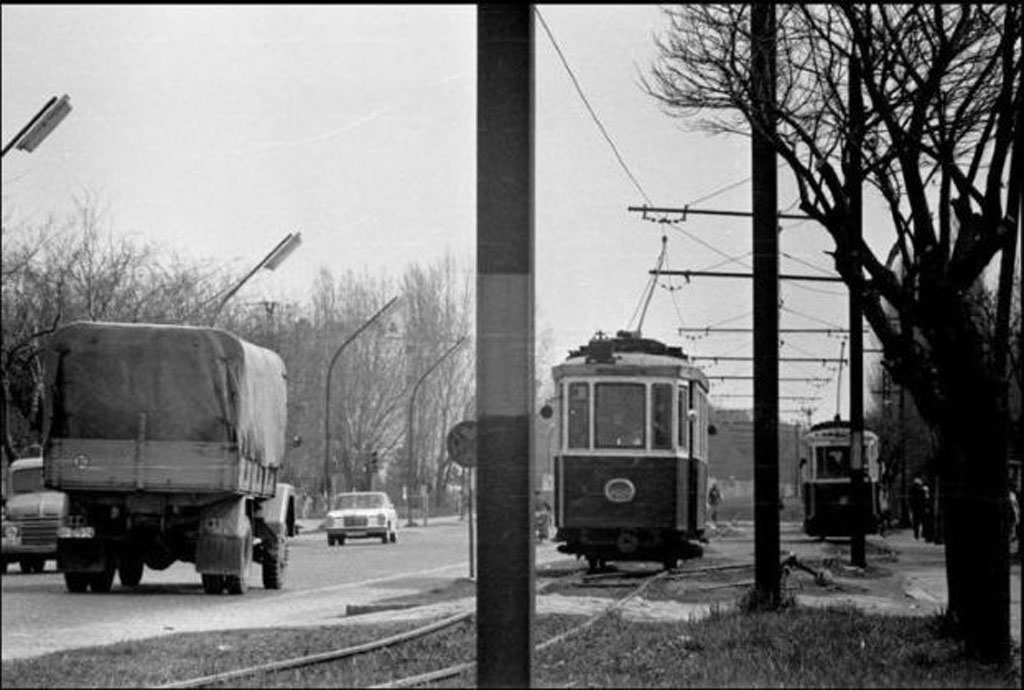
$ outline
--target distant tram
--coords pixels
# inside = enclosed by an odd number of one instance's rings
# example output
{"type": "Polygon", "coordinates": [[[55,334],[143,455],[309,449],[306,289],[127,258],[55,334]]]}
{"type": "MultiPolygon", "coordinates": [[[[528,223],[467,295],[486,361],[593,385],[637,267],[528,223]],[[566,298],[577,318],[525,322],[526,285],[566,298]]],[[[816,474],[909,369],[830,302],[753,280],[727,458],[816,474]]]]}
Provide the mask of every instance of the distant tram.
{"type": "MultiPolygon", "coordinates": [[[[808,456],[801,464],[805,533],[814,537],[850,536],[853,530],[855,514],[851,483],[851,465],[850,422],[837,419],[815,424],[804,437],[808,456]]],[[[863,432],[864,505],[863,524],[865,534],[878,532],[881,523],[881,495],[878,436],[866,428],[863,432]]]]}
{"type": "Polygon", "coordinates": [[[568,359],[552,369],[559,402],[559,445],[554,462],[556,542],[560,542],[559,551],[586,558],[591,571],[603,569],[609,560],[656,561],[671,569],[679,560],[702,556],[705,525],[709,414],[707,379],[701,370],[692,365],[681,349],[622,330],[613,338],[597,337],[569,355],[568,359]]]}

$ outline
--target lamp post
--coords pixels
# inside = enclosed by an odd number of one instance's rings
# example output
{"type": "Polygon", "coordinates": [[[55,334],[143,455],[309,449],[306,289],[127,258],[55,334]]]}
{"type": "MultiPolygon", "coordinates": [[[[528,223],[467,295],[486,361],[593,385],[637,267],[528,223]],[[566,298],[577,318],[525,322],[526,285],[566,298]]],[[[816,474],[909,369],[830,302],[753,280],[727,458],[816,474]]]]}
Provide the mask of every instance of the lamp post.
{"type": "Polygon", "coordinates": [[[31,152],[46,138],[67,115],[72,109],[69,101],[69,97],[66,93],[61,98],[51,97],[39,112],[5,145],[0,153],[0,158],[16,145],[19,150],[31,152]]]}
{"type": "Polygon", "coordinates": [[[413,423],[415,399],[420,386],[433,370],[451,354],[467,339],[463,336],[444,352],[419,378],[414,385],[409,400],[407,423],[407,436],[406,445],[408,468],[408,488],[406,505],[407,509],[407,521],[406,526],[415,526],[412,517],[411,498],[416,478],[413,444],[413,423]]]}
{"type": "Polygon", "coordinates": [[[369,326],[373,323],[398,301],[399,297],[396,296],[389,301],[368,320],[363,324],[336,349],[328,365],[325,379],[324,398],[324,446],[323,450],[324,494],[329,509],[331,488],[330,473],[330,425],[331,379],[334,366],[344,349],[369,326]]]}
{"type": "Polygon", "coordinates": [[[213,314],[213,319],[215,320],[229,299],[260,269],[275,270],[301,243],[301,233],[288,233],[260,262],[220,299],[213,314]]]}

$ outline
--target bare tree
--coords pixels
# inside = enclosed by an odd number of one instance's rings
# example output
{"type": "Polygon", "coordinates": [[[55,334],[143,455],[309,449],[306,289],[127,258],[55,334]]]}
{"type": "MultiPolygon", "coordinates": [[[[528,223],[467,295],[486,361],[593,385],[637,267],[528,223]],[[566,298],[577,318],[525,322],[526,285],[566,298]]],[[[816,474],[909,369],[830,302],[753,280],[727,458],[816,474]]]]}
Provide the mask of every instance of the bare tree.
{"type": "Polygon", "coordinates": [[[410,266],[403,275],[403,296],[406,322],[407,388],[410,395],[413,386],[434,364],[436,368],[423,380],[414,410],[415,484],[424,483],[432,487],[435,500],[440,500],[452,478],[454,467],[447,455],[445,441],[448,430],[462,418],[472,397],[474,368],[473,347],[469,340],[445,358],[446,351],[471,332],[473,310],[471,285],[472,273],[461,270],[452,255],[447,255],[429,267],[410,266]]]}
{"type": "MultiPolygon", "coordinates": [[[[835,240],[835,267],[848,285],[865,271],[864,314],[882,344],[892,376],[912,393],[918,409],[936,432],[941,450],[938,461],[950,599],[948,619],[971,655],[1005,661],[1010,654],[1007,489],[1009,306],[1012,294],[1021,187],[1021,158],[1012,148],[1022,131],[1021,9],[1016,5],[832,5],[779,6],[776,39],[778,47],[774,147],[797,181],[801,210],[816,219],[835,240]],[[848,189],[867,181],[888,206],[893,236],[888,256],[877,256],[852,230],[848,189]],[[867,115],[862,132],[852,131],[848,95],[849,71],[859,67],[867,115]],[[984,310],[987,270],[998,287],[994,313],[984,310]],[[854,151],[863,155],[863,178],[849,177],[854,151]]],[[[749,6],[690,5],[665,10],[672,27],[657,42],[660,55],[644,85],[671,115],[692,118],[710,131],[749,134],[751,126],[765,131],[751,96],[749,6]]]]}
{"type": "Polygon", "coordinates": [[[17,446],[40,439],[29,427],[36,424],[43,392],[43,374],[40,356],[47,336],[58,327],[73,320],[178,323],[212,297],[232,277],[219,270],[171,256],[154,245],[120,236],[103,228],[104,213],[94,196],[86,195],[75,200],[75,210],[61,223],[51,218],[38,225],[9,223],[3,229],[2,309],[3,313],[0,385],[3,396],[2,441],[6,457],[14,458],[17,446]],[[13,439],[15,426],[21,439],[13,439]]]}
{"type": "MultiPolygon", "coordinates": [[[[399,439],[404,384],[401,341],[388,328],[385,320],[376,324],[349,344],[334,365],[330,417],[332,447],[330,453],[332,469],[341,475],[345,490],[366,489],[369,479],[368,459],[375,450],[385,466],[399,439]]],[[[314,285],[311,308],[313,337],[298,345],[295,362],[286,354],[285,359],[296,385],[289,392],[295,404],[304,409],[303,427],[309,431],[307,451],[322,458],[323,440],[315,430],[323,426],[323,387],[326,382],[326,368],[340,345],[397,293],[390,281],[348,272],[336,281],[328,269],[322,269],[314,285]]]]}

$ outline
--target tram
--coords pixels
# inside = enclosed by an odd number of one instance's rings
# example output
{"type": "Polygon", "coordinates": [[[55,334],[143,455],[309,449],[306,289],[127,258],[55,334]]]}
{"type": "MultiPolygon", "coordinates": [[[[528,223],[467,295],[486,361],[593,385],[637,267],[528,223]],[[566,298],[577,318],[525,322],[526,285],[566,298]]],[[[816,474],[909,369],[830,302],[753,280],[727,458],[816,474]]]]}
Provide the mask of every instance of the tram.
{"type": "MultiPolygon", "coordinates": [[[[804,509],[804,530],[807,535],[822,538],[832,536],[852,536],[855,521],[855,503],[852,495],[850,422],[837,418],[813,425],[804,438],[808,456],[801,461],[802,497],[804,509]]],[[[863,432],[863,533],[876,533],[881,525],[881,494],[878,435],[866,428],[863,432]]]]}
{"type": "Polygon", "coordinates": [[[619,331],[614,338],[599,334],[552,369],[559,404],[559,447],[554,459],[556,541],[561,552],[585,558],[592,572],[606,567],[608,561],[656,561],[671,569],[682,559],[702,556],[706,515],[709,414],[707,378],[680,349],[629,331],[619,331]]]}

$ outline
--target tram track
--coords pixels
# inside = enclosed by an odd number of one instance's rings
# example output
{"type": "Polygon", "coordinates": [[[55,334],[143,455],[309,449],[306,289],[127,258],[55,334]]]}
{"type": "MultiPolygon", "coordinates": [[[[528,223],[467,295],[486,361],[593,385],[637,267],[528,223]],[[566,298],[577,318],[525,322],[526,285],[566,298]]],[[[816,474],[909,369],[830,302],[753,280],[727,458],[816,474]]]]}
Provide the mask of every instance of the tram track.
{"type": "MultiPolygon", "coordinates": [[[[540,652],[591,627],[601,619],[624,606],[631,600],[637,597],[651,585],[667,576],[670,571],[661,571],[645,577],[627,594],[615,600],[605,608],[590,616],[583,622],[535,646],[534,651],[540,652]]],[[[458,664],[434,671],[371,686],[371,688],[386,688],[413,687],[451,678],[473,669],[476,665],[475,660],[458,664]]]]}
{"type": "MultiPolygon", "coordinates": [[[[621,571],[602,573],[589,573],[581,568],[543,582],[537,589],[537,595],[556,589],[580,590],[595,587],[604,589],[623,588],[628,590],[578,624],[553,636],[537,645],[534,651],[541,652],[589,628],[608,615],[623,608],[657,583],[687,579],[696,575],[723,573],[753,568],[752,564],[726,564],[692,568],[680,568],[652,573],[621,571]]],[[[449,630],[462,623],[475,619],[475,609],[461,612],[403,632],[352,646],[297,657],[293,657],[156,686],[160,688],[184,688],[215,687],[242,682],[262,676],[305,667],[321,666],[351,658],[397,648],[449,630]]],[[[451,678],[473,669],[476,664],[474,659],[431,671],[368,686],[376,688],[416,687],[451,678]]],[[[739,581],[711,586],[718,587],[740,586],[739,581]]]]}
{"type": "MultiPolygon", "coordinates": [[[[155,686],[157,688],[189,688],[212,687],[256,677],[261,675],[329,663],[402,645],[448,629],[475,617],[475,610],[462,612],[407,631],[376,640],[343,648],[307,655],[279,660],[262,664],[155,686]]],[[[565,580],[579,576],[579,572],[573,572],[567,575],[547,581],[536,590],[538,594],[565,580]]]]}

